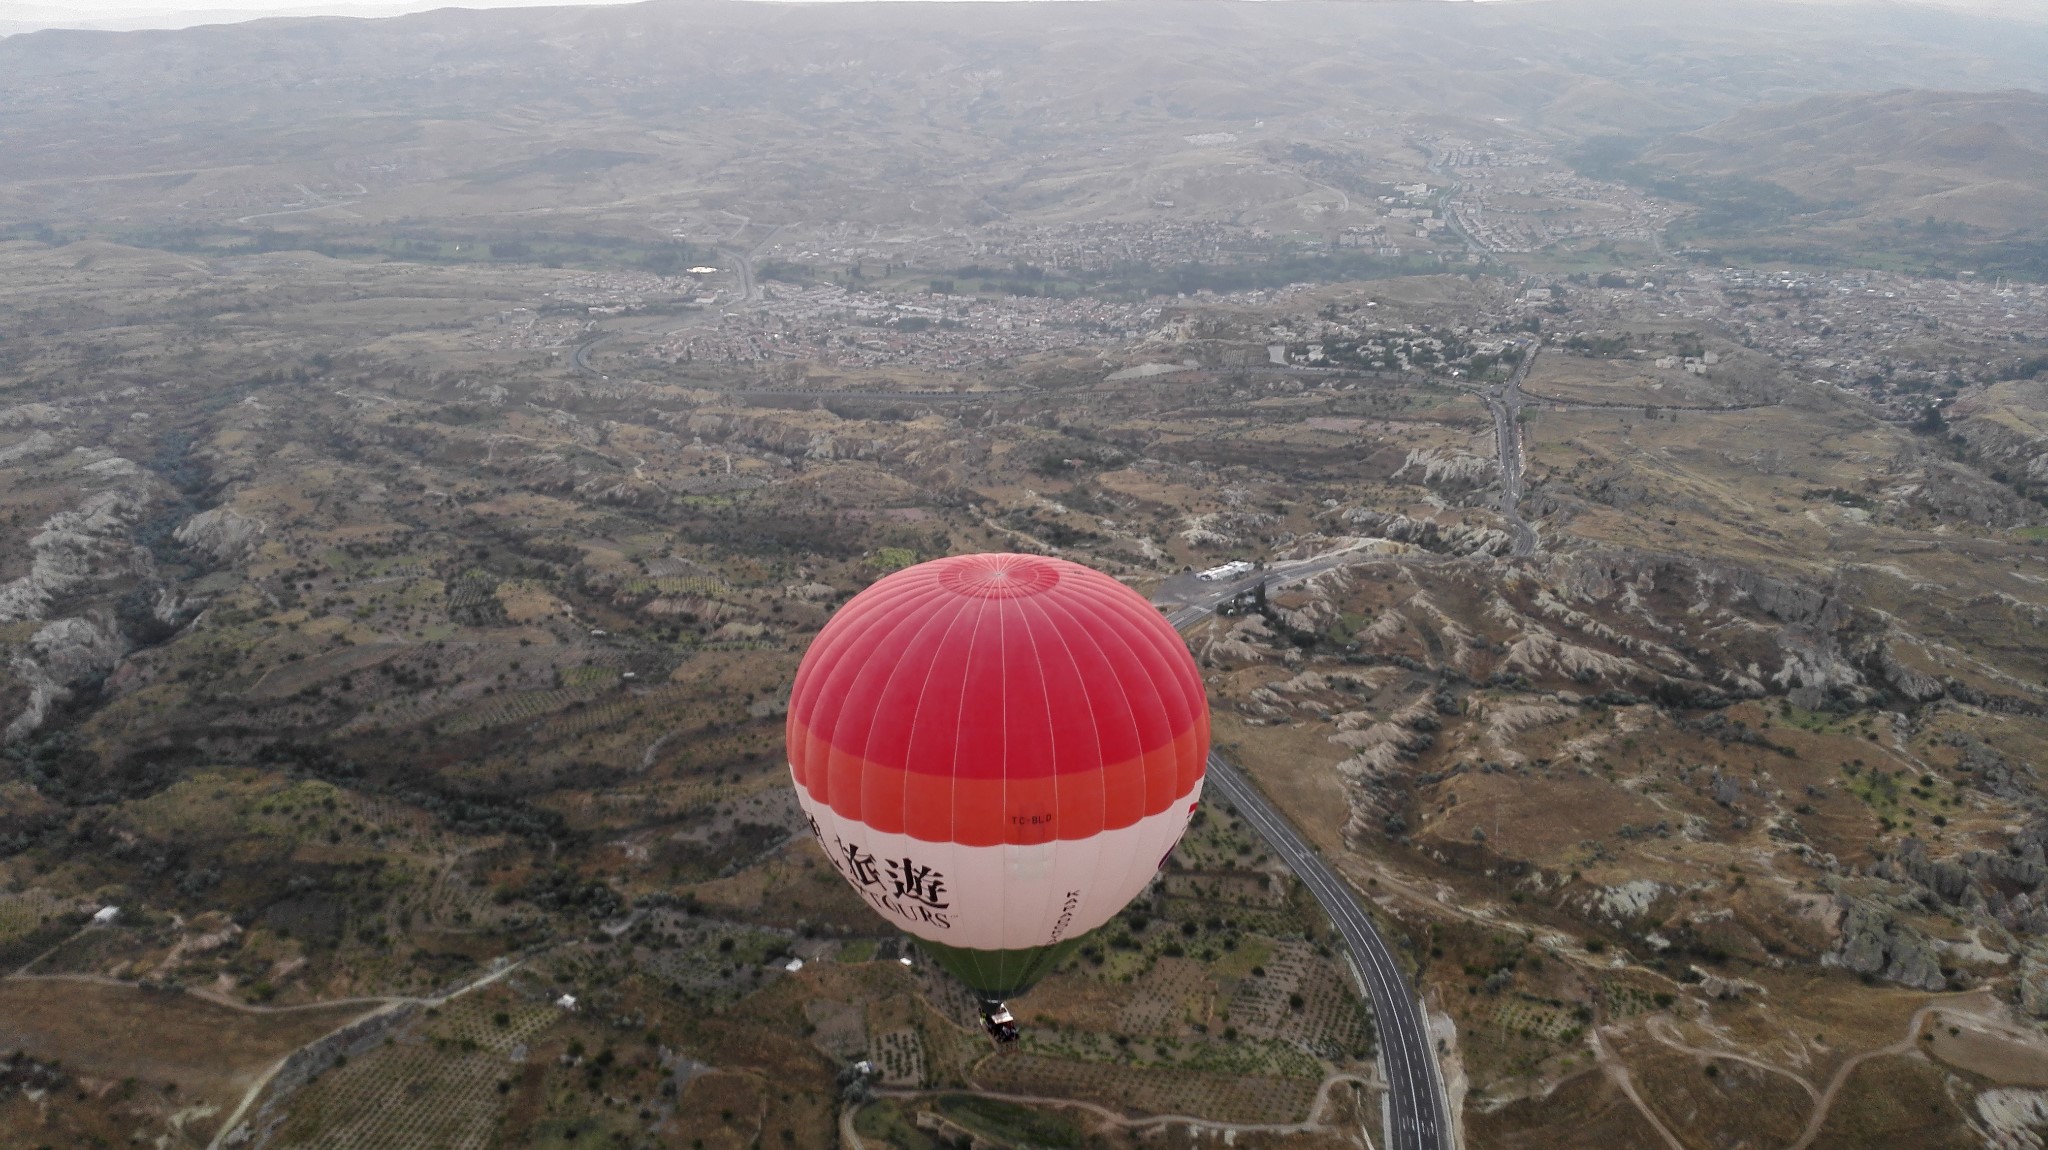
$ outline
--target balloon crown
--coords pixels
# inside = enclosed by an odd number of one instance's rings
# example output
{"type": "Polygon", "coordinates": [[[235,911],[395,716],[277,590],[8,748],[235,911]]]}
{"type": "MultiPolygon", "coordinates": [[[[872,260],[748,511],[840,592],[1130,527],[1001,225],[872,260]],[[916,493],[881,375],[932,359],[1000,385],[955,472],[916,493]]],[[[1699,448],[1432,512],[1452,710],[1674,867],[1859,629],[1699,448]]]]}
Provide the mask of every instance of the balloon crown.
{"type": "Polygon", "coordinates": [[[941,586],[957,594],[974,598],[995,599],[1020,598],[1045,592],[1057,585],[1061,578],[1059,561],[1038,556],[1010,553],[993,553],[960,556],[933,561],[933,565],[939,567],[938,580],[941,586]]]}

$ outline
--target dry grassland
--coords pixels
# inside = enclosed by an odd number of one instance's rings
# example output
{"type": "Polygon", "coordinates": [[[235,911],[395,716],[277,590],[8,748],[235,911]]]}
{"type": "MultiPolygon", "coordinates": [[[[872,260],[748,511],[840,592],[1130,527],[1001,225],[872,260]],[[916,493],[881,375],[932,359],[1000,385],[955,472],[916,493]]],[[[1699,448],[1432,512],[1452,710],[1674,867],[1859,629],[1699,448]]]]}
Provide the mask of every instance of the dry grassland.
{"type": "Polygon", "coordinates": [[[132,1078],[152,1083],[176,1082],[179,1096],[193,1104],[208,1102],[230,1111],[246,1089],[274,1062],[294,1049],[366,1013],[371,1008],[357,1005],[262,1013],[223,1006],[194,995],[146,991],[133,986],[67,979],[0,980],[0,1042],[44,1060],[58,1060],[72,1072],[104,1080],[132,1078]]]}

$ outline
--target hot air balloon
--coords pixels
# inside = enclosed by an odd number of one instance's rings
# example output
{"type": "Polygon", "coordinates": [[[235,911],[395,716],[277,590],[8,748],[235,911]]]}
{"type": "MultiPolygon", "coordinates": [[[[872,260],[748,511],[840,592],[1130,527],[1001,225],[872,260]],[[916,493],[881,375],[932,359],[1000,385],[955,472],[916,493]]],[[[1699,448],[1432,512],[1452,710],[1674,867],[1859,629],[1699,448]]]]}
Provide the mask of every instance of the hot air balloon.
{"type": "Polygon", "coordinates": [[[1182,835],[1199,799],[1210,739],[1204,683],[1181,637],[1144,598],[1106,575],[1065,560],[1021,554],[974,554],[932,560],[884,577],[843,605],[811,644],[796,673],[787,720],[787,752],[798,799],[831,865],[885,920],[912,935],[937,963],[982,997],[984,1021],[1000,1040],[1015,1035],[1001,1001],[1029,988],[1144,889],[1182,835]]]}

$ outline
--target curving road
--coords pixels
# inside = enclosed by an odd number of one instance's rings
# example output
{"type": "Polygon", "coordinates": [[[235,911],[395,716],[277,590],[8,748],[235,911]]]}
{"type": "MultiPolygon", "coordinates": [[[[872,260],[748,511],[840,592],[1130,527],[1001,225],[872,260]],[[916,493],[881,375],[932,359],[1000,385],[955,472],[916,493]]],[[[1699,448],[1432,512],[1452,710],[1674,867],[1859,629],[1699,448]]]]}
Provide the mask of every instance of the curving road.
{"type": "MultiPolygon", "coordinates": [[[[1207,764],[1207,781],[1229,802],[1309,889],[1343,938],[1372,1005],[1377,1024],[1381,1067],[1388,1083],[1386,1121],[1389,1150],[1455,1150],[1457,1141],[1435,1048],[1422,1005],[1382,935],[1353,890],[1234,765],[1212,751],[1207,764]]],[[[1343,563],[1340,557],[1324,557],[1276,565],[1245,580],[1200,585],[1195,595],[1166,602],[1169,622],[1182,629],[1214,610],[1215,605],[1264,579],[1270,588],[1296,582],[1343,563]]]]}
{"type": "Polygon", "coordinates": [[[1206,778],[1310,889],[1343,937],[1370,998],[1378,1025],[1380,1057],[1389,1090],[1387,1104],[1391,1150],[1442,1150],[1452,1146],[1445,1092],[1432,1039],[1419,1003],[1385,941],[1351,889],[1234,766],[1212,752],[1206,778]]]}
{"type": "Polygon", "coordinates": [[[1512,556],[1522,557],[1533,554],[1539,545],[1536,533],[1520,513],[1519,506],[1524,496],[1523,454],[1520,419],[1524,398],[1520,388],[1540,350],[1540,345],[1530,345],[1522,361],[1505,384],[1481,393],[1495,424],[1496,451],[1502,478],[1501,513],[1508,522],[1513,536],[1512,556]]]}
{"type": "Polygon", "coordinates": [[[589,353],[602,345],[618,339],[623,332],[606,332],[592,339],[574,345],[571,352],[570,365],[572,370],[598,376],[601,379],[608,380],[609,376],[599,371],[588,363],[589,353]]]}

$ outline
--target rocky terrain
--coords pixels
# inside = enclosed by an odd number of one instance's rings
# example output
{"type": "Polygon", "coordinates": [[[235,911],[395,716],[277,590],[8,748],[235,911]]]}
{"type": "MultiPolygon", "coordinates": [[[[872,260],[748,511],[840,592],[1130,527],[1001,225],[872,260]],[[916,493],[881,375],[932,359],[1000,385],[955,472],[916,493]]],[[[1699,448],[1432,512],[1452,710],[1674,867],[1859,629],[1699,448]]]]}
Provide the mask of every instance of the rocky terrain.
{"type": "MultiPolygon", "coordinates": [[[[1262,311],[1208,304],[1160,320],[1205,333],[1188,356],[1217,365],[1157,378],[1052,355],[974,389],[909,400],[847,389],[751,399],[698,375],[602,377],[526,352],[482,354],[409,325],[404,312],[423,290],[457,300],[469,274],[327,263],[335,291],[389,310],[364,343],[305,341],[245,310],[201,350],[215,367],[168,380],[156,361],[96,370],[90,391],[62,382],[85,334],[44,344],[5,418],[9,507],[6,883],[13,962],[31,976],[113,975],[232,1012],[345,1000],[428,1004],[510,960],[523,972],[484,991],[511,1019],[565,994],[657,1037],[660,1058],[573,1104],[545,1075],[504,1109],[484,1097],[460,1128],[508,1141],[508,1112],[596,1122],[610,1098],[679,1099],[615,1128],[672,1141],[708,1113],[710,1084],[661,1095],[662,1065],[790,1075],[809,1083],[793,1138],[826,1138],[840,1054],[720,1054],[716,1042],[800,1043],[797,999],[849,1001],[834,979],[878,977],[875,927],[808,856],[776,759],[782,698],[798,651],[836,603],[889,568],[940,552],[1002,547],[1056,550],[1151,588],[1225,557],[1338,557],[1322,576],[1232,605],[1188,633],[1214,689],[1222,744],[1379,903],[1450,1033],[1469,1134],[1479,1145],[1607,1114],[1629,1131],[1677,1120],[1661,1051],[1755,1060],[1812,1086],[1862,1090],[1866,1069],[1961,1090],[1945,1131],[2023,1122],[2029,1086],[1940,1047],[1931,1062],[1875,1056],[1923,1005],[1972,1041],[2031,1051],[2022,1019],[2048,1011],[2048,823],[2033,774],[2045,699],[2033,502],[1983,469],[2032,442],[1979,431],[1991,401],[2025,411],[2022,387],[1952,411],[1953,441],[1873,419],[1854,398],[1779,379],[1779,404],[1655,419],[1586,402],[1530,406],[1525,428],[1538,554],[1512,558],[1486,408],[1453,380],[1412,373],[1257,375],[1229,365],[1266,333],[1373,303],[1379,324],[1432,324],[1486,338],[1497,285],[1453,280],[1331,288],[1262,311]],[[78,933],[78,915],[107,904],[123,919],[78,933]],[[699,952],[755,955],[686,975],[699,952]],[[1781,1051],[1773,1028],[1828,1036],[1781,1051]]],[[[1167,1107],[1164,1083],[1216,1064],[1220,1014],[1090,1022],[1094,979],[1132,977],[1170,1003],[1184,977],[1242,996],[1279,953],[1321,1035],[1346,1034],[1313,915],[1277,918],[1222,862],[1275,884],[1273,864],[1223,846],[1190,846],[1181,886],[1038,997],[1040,1061],[981,1067],[936,983],[896,1081],[1167,1107]],[[1121,1093],[1092,1096],[1058,1068],[1109,1058],[1121,1093]],[[1132,1026],[1157,1037],[1142,1059],[1111,1041],[1132,1026]]],[[[1357,1037],[1290,1045],[1283,1026],[1243,1069],[1267,1094],[1219,1094],[1213,1117],[1340,1127],[1325,1078],[1349,1074],[1357,1037]]],[[[128,275],[218,294],[222,273],[103,245],[64,282],[83,317],[121,308],[128,275]]],[[[334,1103],[306,1076],[256,1095],[271,1145],[317,1141],[334,1103]]],[[[619,1029],[538,1029],[566,1073],[619,1029]]],[[[101,1083],[122,1077],[59,1034],[23,1045],[101,1083]]],[[[1558,350],[1545,378],[1598,396],[1598,362],[1558,350]]],[[[898,1051],[895,1024],[874,1014],[832,1050],[898,1051]]],[[[123,1110],[176,1142],[180,1109],[136,1099],[123,1110]]],[[[30,267],[78,257],[30,243],[3,254],[30,267]]],[[[878,1134],[930,1110],[862,1110],[878,1134]]],[[[423,1014],[391,1017],[406,1041],[435,1042],[423,1014]]],[[[86,1135],[89,1119],[42,1109],[39,1120],[86,1135]]],[[[152,345],[146,313],[119,330],[136,347],[152,345]]],[[[251,291],[281,256],[242,265],[251,291]]],[[[1840,1103],[1800,1111],[1825,1127],[1840,1103]]]]}
{"type": "MultiPolygon", "coordinates": [[[[1578,3],[1179,12],[1100,7],[1049,30],[1020,12],[911,14],[667,4],[0,42],[0,473],[0,1143],[58,1147],[640,1147],[1385,1145],[1378,1026],[1319,905],[1227,804],[1208,801],[1151,891],[1018,1003],[1020,1050],[992,1053],[966,1000],[844,889],[806,835],[780,752],[789,681],[803,648],[842,602],[885,573],[939,554],[1014,548],[1075,558],[1171,604],[1218,589],[1192,572],[1242,559],[1262,572],[1184,630],[1210,686],[1217,744],[1361,894],[1422,996],[1467,1147],[2025,1147],[2048,1137],[2048,596],[2048,413],[2033,288],[1940,266],[1854,270],[1853,211],[1725,234],[1828,245],[1823,269],[1678,253],[1784,170],[1917,213],[1947,188],[1834,158],[1943,117],[2013,120],[1983,163],[2023,162],[2031,95],[1817,96],[1875,82],[2038,83],[2039,27],[1888,8],[1860,22],[1822,5],[1638,9],[1578,3]],[[1685,130],[1662,160],[1703,181],[1668,195],[1577,173],[1561,158],[1624,131],[1633,157],[1685,130]],[[1352,43],[1389,44],[1383,69],[1354,68],[1352,43]],[[1819,121],[1834,153],[1792,154],[1819,121]]],[[[1970,211],[2008,176],[1955,162],[1970,211]]]]}

